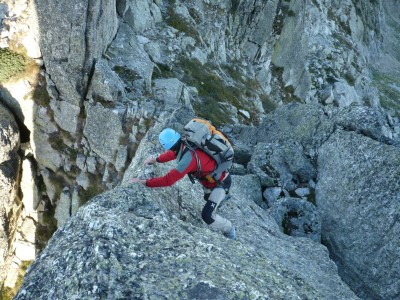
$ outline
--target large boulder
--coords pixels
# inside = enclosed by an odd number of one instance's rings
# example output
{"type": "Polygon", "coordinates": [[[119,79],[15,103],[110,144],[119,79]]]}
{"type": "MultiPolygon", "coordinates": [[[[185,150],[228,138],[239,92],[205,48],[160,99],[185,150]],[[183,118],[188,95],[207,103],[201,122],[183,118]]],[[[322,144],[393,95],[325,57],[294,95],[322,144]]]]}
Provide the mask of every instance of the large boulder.
{"type": "Polygon", "coordinates": [[[16,200],[18,188],[18,177],[20,169],[20,165],[21,161],[18,154],[20,143],[19,129],[13,116],[7,108],[0,103],[0,281],[2,281],[6,274],[6,269],[3,268],[8,255],[10,236],[10,231],[15,229],[15,218],[14,213],[18,210],[18,206],[16,200]]]}
{"type": "MultiPolygon", "coordinates": [[[[263,187],[267,187],[265,194],[267,202],[262,202],[261,206],[273,206],[273,212],[279,224],[288,224],[291,208],[278,202],[282,195],[306,198],[312,202],[316,202],[320,215],[322,226],[322,240],[328,247],[338,266],[343,279],[360,295],[367,298],[393,298],[399,289],[398,282],[393,278],[398,278],[398,251],[400,243],[397,236],[399,228],[397,218],[399,184],[395,179],[398,174],[398,137],[395,129],[383,113],[371,108],[356,106],[338,109],[324,108],[312,105],[291,104],[277,109],[264,120],[259,128],[242,128],[235,138],[250,145],[257,143],[252,149],[252,156],[247,166],[248,171],[258,176],[263,187]]],[[[298,234],[282,226],[282,230],[293,235],[298,234]]],[[[319,222],[307,222],[315,225],[319,222]]],[[[295,219],[297,228],[299,220],[295,219]]]]}
{"type": "Polygon", "coordinates": [[[118,112],[106,108],[99,103],[86,103],[87,116],[86,123],[83,132],[90,144],[92,151],[95,153],[107,162],[115,163],[116,158],[116,153],[120,144],[120,141],[124,133],[123,132],[122,124],[118,112]]]}
{"type": "Polygon", "coordinates": [[[72,2],[67,0],[60,1],[40,0],[36,2],[36,8],[38,16],[40,33],[41,37],[40,44],[46,69],[57,87],[61,98],[73,105],[79,106],[87,89],[90,73],[94,65],[94,61],[100,58],[116,34],[118,25],[116,7],[116,1],[76,1],[72,2]]]}
{"type": "Polygon", "coordinates": [[[339,130],[333,134],[319,150],[318,163],[318,183],[316,189],[317,206],[321,214],[322,222],[322,237],[339,266],[340,274],[349,285],[361,296],[366,299],[395,299],[399,297],[400,285],[399,277],[400,273],[400,230],[399,213],[400,205],[399,201],[400,185],[398,179],[400,175],[400,148],[380,143],[360,134],[353,132],[345,132],[339,130]]]}
{"type": "MultiPolygon", "coordinates": [[[[257,181],[253,175],[234,179],[234,198],[221,209],[220,213],[232,220],[237,225],[238,241],[231,241],[219,233],[212,232],[201,223],[181,221],[168,206],[164,189],[150,189],[140,185],[118,188],[96,197],[85,206],[60,229],[55,234],[47,247],[33,264],[25,277],[24,282],[15,299],[99,298],[118,299],[169,298],[192,299],[230,299],[235,298],[274,299],[315,298],[358,299],[347,286],[342,283],[336,272],[336,267],[330,259],[325,248],[307,239],[295,239],[281,234],[274,221],[253,202],[253,198],[261,196],[254,193],[257,181]]],[[[190,210],[193,215],[201,215],[197,207],[190,206],[194,197],[181,197],[175,196],[173,200],[190,210]]],[[[199,203],[203,202],[200,196],[195,200],[199,203]]]]}
{"type": "Polygon", "coordinates": [[[233,176],[232,199],[219,209],[219,214],[231,220],[237,229],[237,241],[229,240],[220,233],[211,231],[201,219],[201,212],[204,202],[202,190],[199,184],[193,185],[186,177],[169,188],[150,189],[139,184],[129,184],[129,178],[136,177],[161,176],[174,166],[174,162],[149,166],[142,165],[144,159],[161,151],[157,141],[158,134],[162,128],[169,127],[179,130],[192,114],[191,109],[179,109],[169,116],[165,113],[142,140],[120,186],[94,198],[84,206],[59,229],[25,276],[24,283],[15,299],[82,298],[151,298],[209,299],[213,297],[218,299],[319,298],[358,299],[338,276],[336,267],[330,259],[325,247],[306,238],[293,238],[282,233],[272,216],[257,205],[262,199],[260,180],[255,175],[233,176]]]}
{"type": "Polygon", "coordinates": [[[19,136],[19,130],[16,122],[13,116],[9,110],[0,102],[0,160],[0,164],[1,164],[9,160],[14,158],[19,148],[20,141],[19,136]]]}

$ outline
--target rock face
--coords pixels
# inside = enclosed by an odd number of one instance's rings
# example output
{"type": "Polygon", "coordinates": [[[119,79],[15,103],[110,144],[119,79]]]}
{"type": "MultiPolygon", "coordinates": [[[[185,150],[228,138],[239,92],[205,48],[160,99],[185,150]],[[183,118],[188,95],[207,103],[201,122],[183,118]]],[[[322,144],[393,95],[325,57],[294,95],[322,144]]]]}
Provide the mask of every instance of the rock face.
{"type": "MultiPolygon", "coordinates": [[[[253,200],[263,208],[279,211],[284,223],[287,215],[300,212],[306,201],[319,205],[323,192],[321,182],[331,180],[321,175],[319,150],[331,141],[331,136],[343,131],[367,137],[382,144],[398,147],[400,134],[399,117],[399,13],[397,0],[379,1],[274,0],[268,1],[192,1],[127,0],[109,1],[4,0],[0,5],[0,47],[25,45],[28,55],[42,66],[37,78],[4,84],[0,88],[0,98],[30,131],[24,164],[24,186],[31,186],[32,193],[25,192],[24,209],[29,206],[29,211],[22,214],[36,220],[39,212],[55,207],[54,216],[60,228],[91,197],[118,185],[134,174],[148,176],[167,169],[146,169],[138,164],[144,154],[156,154],[159,150],[155,145],[161,124],[178,128],[191,116],[203,116],[224,127],[234,140],[237,154],[236,175],[254,174],[261,184],[253,187],[264,194],[268,202],[259,197],[253,200]],[[187,110],[174,121],[166,121],[167,117],[184,106],[187,110]],[[284,105],[293,101],[307,105],[284,105]],[[288,204],[282,198],[298,201],[288,204]],[[146,152],[141,152],[142,147],[148,147],[146,152]],[[137,167],[127,169],[130,164],[137,167]]],[[[193,192],[193,187],[185,187],[182,192],[174,188],[164,193],[169,205],[162,208],[196,225],[191,211],[174,200],[175,194],[186,195],[193,192]]],[[[379,282],[391,285],[386,294],[372,284],[367,295],[351,281],[350,276],[343,276],[359,294],[366,297],[396,296],[396,286],[382,274],[379,282]]],[[[334,252],[334,244],[346,245],[322,228],[322,240],[327,241],[338,262],[346,260],[345,248],[334,252]]],[[[201,298],[201,292],[220,292],[200,282],[190,295],[201,298]]],[[[319,224],[313,212],[308,219],[293,219],[294,224],[319,224]]],[[[360,264],[352,274],[365,274],[360,264]]],[[[319,226],[314,226],[312,233],[319,239],[319,226]]],[[[358,281],[369,286],[370,277],[358,281]]],[[[322,225],[327,215],[320,210],[322,225]]],[[[30,235],[27,240],[35,242],[37,237],[30,235]]],[[[347,266],[339,265],[342,275],[347,266]]],[[[353,193],[350,185],[344,193],[353,193]]],[[[258,241],[249,240],[249,247],[258,241]]]]}
{"type": "Polygon", "coordinates": [[[399,198],[400,186],[397,181],[399,174],[399,160],[400,148],[383,144],[362,135],[351,132],[338,131],[334,133],[326,143],[319,149],[318,164],[318,182],[316,190],[317,204],[323,220],[322,230],[324,242],[329,248],[333,258],[338,263],[341,276],[355,290],[359,291],[361,297],[379,299],[398,299],[400,289],[399,274],[400,256],[399,258],[400,243],[399,198]]]}
{"type": "Polygon", "coordinates": [[[19,130],[16,121],[8,109],[1,104],[0,105],[0,215],[1,213],[0,222],[0,279],[3,280],[7,271],[6,262],[10,248],[10,239],[13,235],[16,228],[16,222],[18,213],[20,213],[21,204],[19,199],[17,198],[19,174],[21,161],[18,152],[20,142],[19,135],[19,130]]]}
{"type": "Polygon", "coordinates": [[[74,2],[66,1],[56,1],[41,0],[36,2],[36,9],[38,14],[39,26],[41,34],[45,34],[46,38],[40,39],[40,44],[47,69],[59,93],[62,100],[79,107],[83,98],[86,94],[89,75],[92,70],[94,61],[101,56],[116,34],[117,26],[117,20],[115,2],[103,1],[78,1],[74,2]]]}
{"type": "MultiPolygon", "coordinates": [[[[340,109],[334,109],[305,105],[293,104],[276,109],[259,128],[241,128],[236,131],[236,139],[247,145],[256,142],[252,156],[247,166],[248,170],[259,177],[267,200],[264,206],[271,206],[271,211],[283,232],[290,232],[294,225],[296,229],[307,228],[310,236],[321,234],[323,244],[327,245],[333,260],[338,263],[339,272],[346,283],[363,299],[394,299],[398,297],[399,251],[400,241],[398,237],[399,223],[397,212],[399,184],[396,180],[398,173],[398,162],[399,140],[391,138],[395,130],[390,124],[385,116],[365,107],[351,107],[340,109]],[[317,218],[307,210],[291,209],[291,206],[300,207],[301,197],[316,204],[319,217],[317,218]],[[299,189],[305,189],[309,191],[305,196],[298,195],[299,189]],[[286,202],[289,195],[293,197],[290,205],[286,202]],[[295,217],[301,210],[303,219],[295,217]],[[307,221],[306,214],[312,217],[307,221]],[[303,228],[300,224],[310,225],[303,228]]],[[[293,230],[292,235],[305,235],[305,232],[293,230]]]]}
{"type": "Polygon", "coordinates": [[[266,159],[258,162],[252,157],[248,165],[250,171],[254,170],[255,175],[235,175],[232,193],[233,199],[219,211],[237,226],[238,242],[227,241],[221,234],[210,232],[202,222],[200,216],[203,202],[200,187],[184,180],[169,188],[151,190],[140,185],[127,187],[129,177],[157,176],[166,173],[172,164],[160,164],[148,167],[142,165],[144,158],[161,151],[154,142],[160,130],[165,127],[180,128],[194,114],[188,109],[181,109],[157,124],[144,137],[123,180],[123,186],[93,199],[59,230],[27,274],[17,299],[44,297],[57,298],[67,290],[70,297],[159,297],[163,296],[193,299],[215,293],[223,299],[238,298],[317,298],[350,299],[357,298],[339,279],[325,248],[318,243],[320,233],[338,264],[340,273],[356,292],[366,299],[396,297],[398,264],[396,253],[399,242],[396,237],[398,224],[395,198],[398,188],[395,169],[398,149],[396,140],[385,138],[391,127],[382,116],[368,108],[328,109],[311,105],[292,104],[278,109],[258,128],[240,126],[231,130],[232,139],[246,143],[246,138],[257,142],[254,157],[260,157],[263,149],[269,154],[270,148],[265,145],[279,145],[278,149],[309,142],[298,153],[303,153],[302,164],[286,162],[287,168],[279,168],[274,156],[266,155],[266,159]],[[272,179],[266,188],[276,185],[288,193],[299,193],[297,197],[283,199],[280,195],[270,211],[261,208],[263,179],[262,171],[272,179]],[[383,244],[380,235],[374,235],[372,228],[388,229],[379,220],[381,215],[390,216],[392,233],[383,244]],[[391,285],[393,289],[378,290],[371,277],[363,275],[364,267],[375,269],[383,285],[391,285]],[[375,205],[372,199],[379,196],[379,187],[384,183],[388,185],[387,205],[375,205]],[[366,189],[378,165],[391,176],[379,179],[376,186],[366,189]],[[281,225],[288,221],[296,227],[303,223],[304,232],[286,232],[298,237],[288,237],[281,225]],[[378,158],[378,151],[386,152],[393,151],[388,158],[392,163],[385,163],[378,158]],[[303,219],[290,220],[293,207],[298,211],[303,210],[303,219]],[[291,191],[281,179],[283,173],[285,178],[298,178],[291,181],[294,186],[291,191]],[[374,210],[377,218],[365,224],[367,212],[374,210]],[[300,172],[292,166],[305,165],[314,172],[300,172]],[[350,157],[338,165],[336,155],[350,157]],[[351,115],[353,119],[351,130],[344,125],[351,115]],[[311,206],[305,199],[316,202],[319,214],[311,206]],[[308,194],[300,193],[299,186],[314,192],[308,194]],[[363,229],[368,230],[369,239],[362,238],[363,229]],[[388,262],[393,273],[384,272],[388,262]],[[382,246],[380,255],[371,250],[382,246]],[[362,282],[362,286],[355,286],[353,281],[362,282]],[[223,277],[214,274],[227,271],[223,277]],[[359,230],[351,227],[359,222],[359,230]],[[209,248],[209,254],[205,254],[203,247],[209,248]],[[79,288],[83,281],[86,285],[85,289],[79,288]],[[249,280],[255,274],[259,280],[249,280]],[[171,270],[180,274],[172,277],[171,270]],[[378,140],[385,140],[389,144],[383,144],[378,140]],[[204,270],[205,258],[209,262],[204,270]],[[352,249],[347,242],[357,246],[352,249]],[[214,256],[213,249],[220,252],[214,256]],[[347,165],[352,168],[348,174],[347,165]]]}
{"type": "MultiPolygon", "coordinates": [[[[68,203],[61,215],[69,216],[75,210],[73,203],[83,203],[95,194],[118,185],[143,136],[165,111],[171,112],[178,106],[192,107],[196,114],[210,119],[216,123],[236,123],[257,124],[262,117],[277,106],[294,100],[303,103],[323,103],[330,106],[346,107],[351,104],[367,104],[378,109],[389,106],[396,107],[393,101],[379,101],[379,92],[389,95],[395,93],[397,84],[392,73],[384,74],[375,70],[368,60],[371,53],[382,61],[397,60],[392,41],[396,36],[397,15],[392,9],[395,3],[375,1],[360,5],[347,0],[339,4],[321,0],[309,2],[297,1],[183,1],[171,2],[136,0],[110,2],[40,0],[34,5],[30,2],[11,13],[11,2],[3,6],[5,25],[12,26],[11,20],[17,17],[25,23],[25,15],[32,15],[32,28],[38,33],[44,67],[39,76],[39,84],[32,84],[25,94],[10,92],[14,100],[6,100],[31,132],[30,141],[40,173],[39,180],[43,182],[52,205],[61,201],[61,195],[68,203]],[[380,78],[378,85],[374,86],[370,81],[380,78]],[[98,126],[107,123],[106,130],[98,126]]],[[[274,149],[272,155],[277,165],[284,169],[285,161],[282,155],[294,155],[308,145],[293,145],[288,149],[274,149]]],[[[301,164],[308,160],[291,161],[291,167],[300,168],[295,176],[316,177],[302,172],[316,172],[313,168],[301,164]]],[[[5,39],[12,45],[11,33],[19,27],[13,28],[5,39]]],[[[289,187],[295,178],[286,178],[281,177],[289,187]]],[[[391,112],[392,123],[398,126],[398,118],[391,112]]]]}
{"type": "Polygon", "coordinates": [[[201,197],[184,197],[180,199],[176,196],[169,201],[179,201],[181,207],[189,210],[194,216],[190,222],[178,219],[179,212],[171,210],[163,192],[139,186],[115,189],[93,199],[74,216],[53,237],[48,246],[31,267],[24,284],[14,299],[57,299],[61,298],[76,299],[89,298],[126,299],[175,299],[272,299],[295,298],[358,299],[341,281],[337,274],[335,265],[329,260],[327,251],[321,246],[307,239],[296,239],[281,234],[272,219],[253,202],[258,196],[254,188],[258,181],[256,177],[247,175],[240,178],[234,177],[234,198],[220,212],[232,219],[238,227],[239,241],[231,241],[199,224],[201,197]],[[247,217],[253,219],[249,223],[247,217]]]}

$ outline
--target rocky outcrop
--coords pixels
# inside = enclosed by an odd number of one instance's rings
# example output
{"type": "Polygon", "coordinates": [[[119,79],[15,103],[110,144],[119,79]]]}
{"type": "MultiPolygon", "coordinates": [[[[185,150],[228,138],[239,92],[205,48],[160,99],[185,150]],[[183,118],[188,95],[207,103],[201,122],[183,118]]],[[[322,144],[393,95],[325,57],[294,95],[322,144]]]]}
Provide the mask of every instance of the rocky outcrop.
{"type": "Polygon", "coordinates": [[[16,231],[18,216],[21,212],[21,201],[18,197],[18,192],[19,176],[21,160],[18,153],[20,143],[19,130],[15,119],[7,108],[0,104],[0,217],[0,279],[4,280],[7,270],[7,263],[9,251],[11,247],[10,243],[16,231]]]}
{"type": "Polygon", "coordinates": [[[17,297],[56,297],[67,290],[81,298],[86,296],[78,286],[84,281],[91,296],[136,297],[167,295],[190,299],[213,292],[228,299],[240,295],[254,295],[262,297],[338,298],[358,298],[336,281],[336,271],[323,247],[318,242],[321,237],[331,251],[332,258],[338,263],[339,271],[357,294],[366,299],[396,297],[396,275],[398,263],[395,250],[398,245],[395,195],[397,190],[395,166],[398,140],[387,135],[394,130],[383,116],[368,108],[354,107],[333,110],[311,105],[292,104],[278,109],[258,129],[240,126],[231,128],[230,135],[238,147],[242,147],[239,142],[245,143],[249,150],[253,149],[247,138],[256,142],[254,154],[247,166],[255,175],[234,175],[233,199],[221,208],[221,214],[232,220],[237,227],[238,241],[232,242],[217,233],[210,232],[201,221],[200,214],[202,204],[200,187],[184,179],[171,188],[150,190],[142,186],[127,186],[129,178],[138,176],[143,178],[165,174],[172,164],[161,164],[146,167],[142,163],[145,158],[161,151],[154,142],[163,127],[180,128],[194,114],[188,108],[176,111],[173,118],[163,118],[144,137],[124,178],[122,187],[97,197],[79,211],[53,238],[50,244],[31,268],[17,297]],[[382,244],[381,235],[374,235],[371,228],[387,229],[378,217],[366,222],[369,211],[390,217],[391,236],[382,244]],[[263,209],[262,190],[274,187],[281,190],[270,210],[263,209]],[[199,271],[205,259],[201,246],[206,240],[211,250],[221,249],[218,255],[207,256],[209,271],[199,271]],[[235,281],[227,275],[214,277],[221,265],[241,283],[234,288],[227,287],[225,283],[235,281]],[[392,289],[379,290],[375,284],[369,281],[377,278],[366,274],[364,267],[373,268],[380,279],[379,286],[391,285],[392,289]],[[374,199],[379,196],[379,187],[387,184],[385,205],[375,205],[374,199]],[[274,151],[281,154],[283,149],[292,149],[290,145],[305,145],[291,155],[273,155],[274,151]],[[172,278],[170,270],[180,270],[178,289],[171,281],[160,278],[172,278]],[[379,164],[381,171],[393,175],[372,179],[379,164]],[[260,281],[249,281],[245,276],[261,270],[257,277],[260,281]],[[181,243],[192,246],[182,254],[176,249],[181,243]],[[244,257],[260,257],[256,267],[244,257]],[[230,266],[236,262],[242,267],[239,275],[230,266]],[[69,244],[71,250],[60,255],[60,249],[69,244]],[[376,151],[394,153],[384,159],[376,151]],[[128,282],[140,272],[141,276],[127,287],[128,282]],[[388,261],[392,267],[390,275],[384,269],[388,261]],[[294,288],[279,289],[280,283],[294,288]],[[348,119],[353,119],[351,128],[346,126],[348,119]],[[176,257],[174,265],[166,257],[176,257]],[[361,238],[367,229],[369,238],[361,238]],[[300,188],[306,189],[311,193],[301,193],[300,188]],[[49,291],[45,296],[38,294],[44,290],[49,291]],[[94,269],[98,277],[90,276],[94,269]],[[371,180],[379,180],[371,186],[371,180]],[[157,290],[151,282],[157,282],[157,290]],[[351,226],[360,223],[357,229],[351,226]],[[63,280],[64,288],[59,285],[63,280]]]}
{"type": "Polygon", "coordinates": [[[202,199],[183,185],[176,188],[180,191],[171,198],[162,191],[139,186],[119,188],[96,197],[83,207],[53,237],[48,246],[33,264],[25,278],[25,282],[15,299],[100,298],[120,298],[133,299],[156,298],[205,299],[264,299],[301,298],[358,299],[341,281],[336,272],[336,266],[329,260],[327,251],[322,246],[307,239],[295,239],[280,233],[273,219],[253,202],[261,195],[257,190],[258,180],[254,175],[234,177],[233,199],[221,209],[221,213],[233,220],[237,226],[239,239],[235,241],[228,240],[219,233],[215,233],[199,223],[202,199]],[[190,220],[183,221],[180,213],[169,206],[169,201],[178,202],[180,208],[189,212],[190,220]]]}
{"type": "Polygon", "coordinates": [[[399,271],[398,250],[400,243],[398,238],[399,222],[397,214],[399,185],[395,178],[398,174],[398,154],[399,136],[395,134],[398,129],[391,126],[385,114],[379,113],[370,108],[354,106],[337,110],[310,105],[291,104],[277,109],[263,122],[260,128],[242,128],[238,130],[236,138],[249,146],[251,140],[255,144],[253,155],[247,166],[249,171],[257,175],[265,189],[264,194],[268,201],[264,205],[270,208],[282,231],[294,235],[311,236],[321,234],[322,241],[329,249],[333,260],[337,262],[341,276],[362,299],[396,299],[399,291],[397,276],[399,271]],[[301,207],[301,198],[313,203],[317,206],[318,214],[312,209],[301,207]],[[287,197],[290,195],[300,202],[289,205],[287,197]],[[310,192],[305,195],[299,195],[299,189],[305,189],[310,192]]]}
{"type": "Polygon", "coordinates": [[[322,225],[323,243],[329,247],[332,258],[338,263],[341,276],[363,299],[395,299],[400,296],[399,269],[400,262],[399,253],[400,242],[399,197],[400,186],[398,185],[400,148],[377,142],[366,136],[354,132],[336,131],[319,150],[318,161],[318,183],[316,189],[316,200],[323,221],[322,225]]]}
{"type": "Polygon", "coordinates": [[[116,11],[115,2],[101,1],[79,1],[72,3],[69,1],[57,2],[45,0],[36,1],[36,9],[38,16],[40,33],[46,37],[40,39],[40,44],[45,62],[47,72],[51,74],[51,78],[61,98],[53,100],[65,101],[80,108],[83,99],[86,95],[88,82],[92,73],[95,60],[101,57],[107,47],[115,36],[118,25],[116,11]]]}
{"type": "MultiPolygon", "coordinates": [[[[91,197],[116,186],[133,173],[126,168],[132,161],[135,165],[142,155],[137,151],[141,141],[153,144],[157,137],[148,130],[159,125],[176,109],[183,106],[192,109],[184,119],[193,114],[211,119],[215,125],[230,124],[225,128],[235,141],[237,158],[234,172],[239,175],[256,174],[268,202],[257,198],[257,205],[277,211],[277,220],[290,221],[285,217],[315,210],[313,204],[286,203],[282,197],[317,203],[315,193],[319,178],[319,150],[337,130],[351,131],[387,145],[398,145],[400,130],[398,114],[399,83],[397,73],[399,68],[398,43],[399,15],[396,0],[380,1],[285,1],[155,1],[141,0],[95,1],[7,0],[0,4],[0,19],[2,23],[0,41],[1,47],[10,47],[20,39],[28,54],[43,67],[37,79],[4,84],[0,89],[1,98],[30,132],[25,151],[25,181],[34,193],[26,205],[34,216],[38,210],[56,207],[54,215],[60,227],[91,197]],[[292,101],[308,104],[281,107],[268,116],[276,107],[292,101]]],[[[312,213],[310,219],[290,218],[294,226],[315,224],[315,235],[319,238],[317,217],[312,213]]],[[[170,200],[169,206],[179,212],[181,218],[191,220],[189,211],[170,200]]],[[[142,169],[143,175],[151,175],[154,170],[142,169]]],[[[148,153],[155,153],[159,150],[154,145],[148,153]]]]}
{"type": "MultiPolygon", "coordinates": [[[[238,123],[257,124],[261,117],[277,105],[295,100],[300,102],[315,103],[344,107],[352,103],[367,104],[379,108],[378,90],[371,88],[371,75],[368,71],[368,49],[377,49],[382,45],[373,39],[385,30],[375,30],[371,27],[383,28],[387,23],[379,18],[391,6],[373,2],[361,5],[346,0],[340,5],[320,0],[309,3],[302,1],[247,1],[210,3],[201,1],[169,2],[139,0],[119,1],[115,3],[91,2],[57,2],[41,0],[36,3],[35,10],[41,36],[46,36],[40,42],[45,68],[42,73],[41,83],[33,92],[41,93],[41,101],[29,107],[14,105],[29,123],[33,151],[52,204],[58,203],[62,194],[65,210],[56,215],[70,216],[78,203],[83,203],[93,195],[117,185],[134,154],[140,140],[164,110],[171,112],[178,106],[193,107],[197,115],[206,117],[217,123],[238,123]],[[108,123],[106,131],[98,124],[108,123]]],[[[293,145],[291,150],[274,150],[275,157],[301,151],[300,146],[293,145]]],[[[391,115],[393,125],[398,124],[398,119],[391,115]]],[[[30,98],[25,94],[14,99],[30,98]]],[[[396,14],[389,14],[390,18],[396,19],[396,14]]]]}

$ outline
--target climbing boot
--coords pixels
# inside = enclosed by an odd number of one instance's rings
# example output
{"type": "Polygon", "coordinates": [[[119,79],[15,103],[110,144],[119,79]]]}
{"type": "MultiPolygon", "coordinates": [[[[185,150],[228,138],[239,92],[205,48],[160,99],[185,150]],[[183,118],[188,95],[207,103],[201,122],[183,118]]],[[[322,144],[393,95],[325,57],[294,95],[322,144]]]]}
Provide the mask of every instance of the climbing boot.
{"type": "Polygon", "coordinates": [[[230,239],[235,240],[236,238],[236,234],[234,225],[232,225],[230,232],[226,233],[224,233],[225,236],[230,239]]]}

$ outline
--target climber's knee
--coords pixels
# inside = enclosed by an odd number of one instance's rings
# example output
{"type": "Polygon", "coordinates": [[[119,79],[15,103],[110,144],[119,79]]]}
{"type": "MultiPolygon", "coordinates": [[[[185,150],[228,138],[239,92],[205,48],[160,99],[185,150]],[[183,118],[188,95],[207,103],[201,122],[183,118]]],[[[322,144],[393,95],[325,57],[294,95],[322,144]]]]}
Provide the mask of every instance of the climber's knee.
{"type": "Polygon", "coordinates": [[[211,201],[207,201],[206,205],[203,207],[202,214],[202,218],[205,223],[209,225],[213,223],[214,221],[214,220],[212,216],[214,210],[217,204],[211,201]]]}

